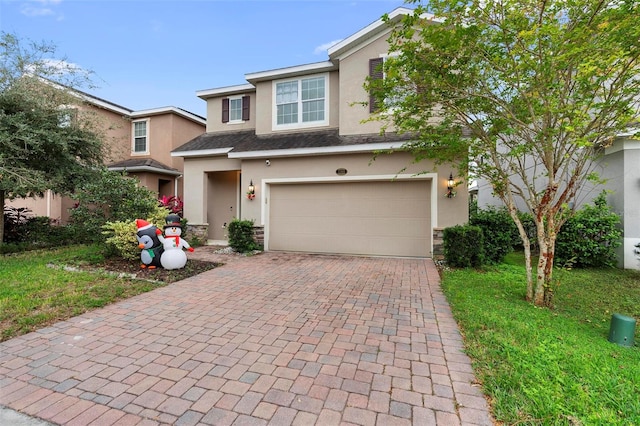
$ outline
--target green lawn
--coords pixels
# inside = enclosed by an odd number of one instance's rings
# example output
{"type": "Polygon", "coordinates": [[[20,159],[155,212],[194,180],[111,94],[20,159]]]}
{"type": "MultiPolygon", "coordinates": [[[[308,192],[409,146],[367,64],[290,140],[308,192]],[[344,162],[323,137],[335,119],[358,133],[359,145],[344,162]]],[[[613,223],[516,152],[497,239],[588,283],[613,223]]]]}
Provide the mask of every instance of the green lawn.
{"type": "Polygon", "coordinates": [[[116,277],[105,273],[85,272],[73,272],[51,267],[51,264],[99,263],[104,260],[98,248],[94,246],[76,246],[44,251],[35,251],[16,255],[0,256],[0,341],[41,328],[52,323],[153,289],[164,284],[116,277]]]}
{"type": "Polygon", "coordinates": [[[511,254],[504,264],[481,271],[467,270],[453,270],[444,272],[443,287],[464,335],[468,354],[473,358],[476,374],[491,402],[495,418],[504,424],[595,425],[640,425],[640,331],[636,325],[635,347],[625,347],[610,343],[608,337],[611,315],[616,312],[640,319],[640,273],[613,269],[591,270],[556,270],[553,275],[559,282],[553,310],[534,307],[524,300],[526,281],[521,254],[511,254]]]}

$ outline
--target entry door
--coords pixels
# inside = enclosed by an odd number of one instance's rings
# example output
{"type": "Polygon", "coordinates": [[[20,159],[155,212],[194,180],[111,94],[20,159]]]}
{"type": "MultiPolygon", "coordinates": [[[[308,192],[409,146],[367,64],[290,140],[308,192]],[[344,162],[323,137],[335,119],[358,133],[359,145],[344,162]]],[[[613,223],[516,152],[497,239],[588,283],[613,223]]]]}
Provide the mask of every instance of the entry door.
{"type": "MultiPolygon", "coordinates": [[[[213,240],[224,241],[228,240],[227,232],[228,226],[232,219],[239,216],[237,204],[238,198],[239,172],[235,171],[225,171],[223,172],[214,172],[208,173],[208,189],[207,220],[209,225],[208,232],[208,238],[213,240]]],[[[189,189],[185,187],[185,192],[189,189]]]]}

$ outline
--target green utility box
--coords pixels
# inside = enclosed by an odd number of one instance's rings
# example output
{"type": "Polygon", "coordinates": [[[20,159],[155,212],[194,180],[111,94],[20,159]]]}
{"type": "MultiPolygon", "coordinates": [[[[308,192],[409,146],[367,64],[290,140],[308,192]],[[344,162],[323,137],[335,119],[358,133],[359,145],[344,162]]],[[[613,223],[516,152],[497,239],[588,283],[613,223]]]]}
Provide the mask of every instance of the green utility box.
{"type": "Polygon", "coordinates": [[[634,337],[636,321],[634,318],[615,313],[612,316],[608,340],[613,343],[620,344],[618,345],[631,347],[634,343],[634,337]]]}

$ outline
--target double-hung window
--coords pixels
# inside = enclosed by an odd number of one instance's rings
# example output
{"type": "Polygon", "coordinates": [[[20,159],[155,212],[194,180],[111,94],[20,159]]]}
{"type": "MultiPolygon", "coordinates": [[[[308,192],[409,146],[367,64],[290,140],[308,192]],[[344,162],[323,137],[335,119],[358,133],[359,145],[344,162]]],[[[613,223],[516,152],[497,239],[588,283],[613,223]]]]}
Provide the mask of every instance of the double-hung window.
{"type": "Polygon", "coordinates": [[[250,96],[235,96],[222,99],[222,123],[240,123],[244,121],[248,121],[250,118],[250,96]]]}
{"type": "Polygon", "coordinates": [[[301,127],[308,127],[328,124],[328,74],[292,80],[278,81],[274,82],[275,101],[274,110],[274,128],[301,127]]]}
{"type": "Polygon", "coordinates": [[[149,150],[148,149],[148,120],[140,120],[132,122],[133,128],[133,141],[132,150],[134,154],[147,154],[149,150]]]}

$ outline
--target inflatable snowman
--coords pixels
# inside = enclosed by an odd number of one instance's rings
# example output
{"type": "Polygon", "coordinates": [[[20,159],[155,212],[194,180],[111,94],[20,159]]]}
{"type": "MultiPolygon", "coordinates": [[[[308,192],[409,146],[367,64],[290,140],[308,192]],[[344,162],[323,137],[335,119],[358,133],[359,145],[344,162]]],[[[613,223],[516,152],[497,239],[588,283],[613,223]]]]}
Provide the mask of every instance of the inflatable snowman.
{"type": "Polygon", "coordinates": [[[166,224],[164,227],[164,236],[160,235],[158,238],[162,242],[164,250],[161,256],[160,261],[163,268],[168,269],[181,269],[186,265],[187,257],[183,249],[185,249],[193,253],[194,249],[190,247],[189,243],[181,237],[182,229],[179,216],[175,214],[169,214],[166,219],[166,224]]]}
{"type": "Polygon", "coordinates": [[[161,256],[164,249],[159,237],[161,232],[157,227],[142,219],[136,219],[137,232],[136,236],[141,252],[140,256],[142,269],[148,268],[151,269],[161,266],[161,256]]]}

